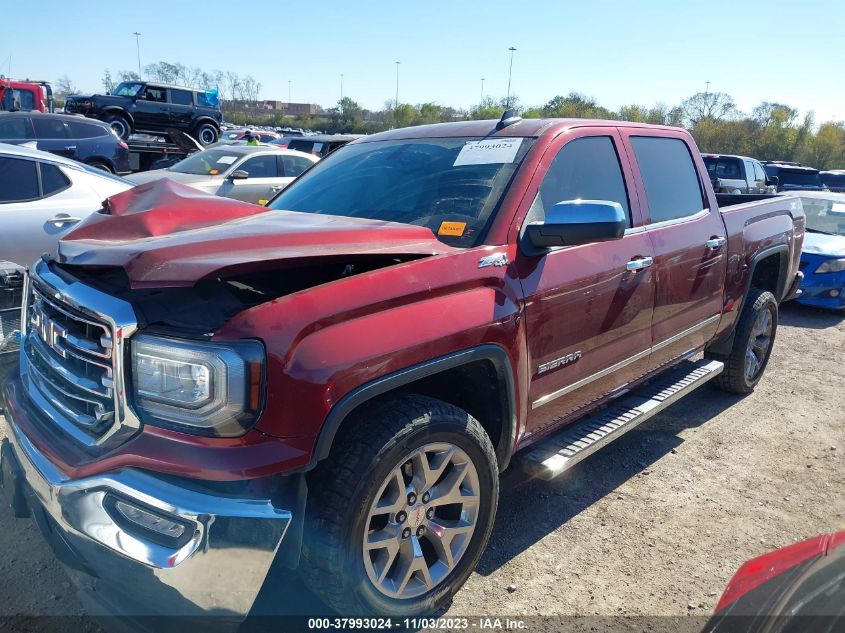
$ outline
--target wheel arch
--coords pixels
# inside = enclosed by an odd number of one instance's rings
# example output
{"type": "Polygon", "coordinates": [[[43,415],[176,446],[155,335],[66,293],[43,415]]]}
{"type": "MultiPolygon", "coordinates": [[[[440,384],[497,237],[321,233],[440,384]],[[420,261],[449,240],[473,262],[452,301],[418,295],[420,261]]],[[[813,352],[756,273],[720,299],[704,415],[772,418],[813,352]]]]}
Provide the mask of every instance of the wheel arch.
{"type": "Polygon", "coordinates": [[[342,397],[329,412],[318,436],[313,457],[307,469],[313,469],[318,462],[328,457],[339,432],[354,411],[374,400],[410,392],[434,397],[464,409],[479,421],[487,432],[495,448],[500,471],[506,468],[514,449],[517,419],[516,410],[516,391],[512,363],[506,350],[498,345],[484,344],[433,359],[377,378],[354,389],[342,397]],[[455,389],[453,380],[457,378],[467,381],[472,387],[455,389]],[[484,391],[485,386],[493,390],[493,395],[484,391]]]}
{"type": "Polygon", "coordinates": [[[214,126],[220,132],[220,124],[216,120],[211,117],[207,115],[202,115],[194,119],[191,129],[195,130],[201,125],[206,124],[210,124],[214,126]]]}
{"type": "Polygon", "coordinates": [[[128,120],[130,124],[134,129],[135,125],[135,121],[134,118],[130,112],[123,108],[118,106],[110,106],[103,109],[99,115],[100,117],[104,118],[113,114],[118,114],[122,116],[128,120]]]}

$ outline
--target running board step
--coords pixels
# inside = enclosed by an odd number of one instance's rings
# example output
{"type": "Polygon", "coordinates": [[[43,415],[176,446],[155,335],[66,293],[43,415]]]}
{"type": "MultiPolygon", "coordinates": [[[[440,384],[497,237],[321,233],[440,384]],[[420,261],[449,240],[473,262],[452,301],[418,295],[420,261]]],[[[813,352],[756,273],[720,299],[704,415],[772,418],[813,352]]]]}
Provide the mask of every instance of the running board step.
{"type": "Polygon", "coordinates": [[[684,361],[666,375],[626,395],[621,400],[607,408],[564,429],[561,433],[541,441],[520,458],[524,467],[530,474],[545,480],[553,479],[585,458],[650,418],[715,377],[723,371],[725,365],[719,361],[703,359],[696,362],[684,361]]]}

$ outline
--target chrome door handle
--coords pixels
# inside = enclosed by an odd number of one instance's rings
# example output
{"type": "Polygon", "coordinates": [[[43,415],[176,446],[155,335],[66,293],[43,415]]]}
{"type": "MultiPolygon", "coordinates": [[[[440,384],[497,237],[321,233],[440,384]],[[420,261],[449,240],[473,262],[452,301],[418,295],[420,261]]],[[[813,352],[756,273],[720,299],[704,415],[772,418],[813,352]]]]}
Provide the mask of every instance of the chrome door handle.
{"type": "Polygon", "coordinates": [[[270,187],[271,191],[278,191],[284,189],[284,185],[280,185],[278,186],[272,186],[270,187]]]}
{"type": "Polygon", "coordinates": [[[633,259],[626,264],[626,271],[635,271],[643,269],[650,267],[653,263],[653,258],[649,256],[650,257],[644,257],[633,259]]]}
{"type": "Polygon", "coordinates": [[[65,224],[74,224],[80,222],[82,218],[64,215],[64,216],[57,215],[57,216],[47,220],[46,223],[58,226],[65,224]]]}
{"type": "Polygon", "coordinates": [[[706,247],[713,249],[720,248],[726,244],[726,238],[720,236],[718,237],[714,237],[710,239],[706,242],[706,247]]]}
{"type": "Polygon", "coordinates": [[[65,146],[65,150],[69,151],[73,151],[77,149],[77,146],[73,145],[71,146],[65,146]]]}

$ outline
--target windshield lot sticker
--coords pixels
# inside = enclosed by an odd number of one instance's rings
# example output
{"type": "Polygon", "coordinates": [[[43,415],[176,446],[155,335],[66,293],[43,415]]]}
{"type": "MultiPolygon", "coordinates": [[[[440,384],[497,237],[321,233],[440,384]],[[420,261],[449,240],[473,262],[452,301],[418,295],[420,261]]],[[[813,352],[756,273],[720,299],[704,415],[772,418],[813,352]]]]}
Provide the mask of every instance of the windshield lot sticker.
{"type": "Polygon", "coordinates": [[[465,144],[454,161],[453,166],[505,163],[512,163],[522,143],[522,138],[496,138],[479,141],[470,141],[465,144]]]}
{"type": "Polygon", "coordinates": [[[447,236],[454,236],[459,237],[463,235],[466,228],[466,222],[453,222],[443,221],[438,230],[438,235],[447,236]]]}
{"type": "Polygon", "coordinates": [[[216,162],[219,164],[224,164],[229,165],[233,163],[237,160],[237,156],[221,156],[216,162]]]}

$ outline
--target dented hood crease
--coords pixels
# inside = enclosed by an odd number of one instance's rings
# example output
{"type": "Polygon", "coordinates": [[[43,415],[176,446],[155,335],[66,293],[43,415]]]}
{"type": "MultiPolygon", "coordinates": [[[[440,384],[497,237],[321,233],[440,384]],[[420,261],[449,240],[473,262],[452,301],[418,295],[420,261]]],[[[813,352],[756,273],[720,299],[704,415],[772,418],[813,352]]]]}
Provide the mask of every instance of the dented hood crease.
{"type": "Polygon", "coordinates": [[[122,267],[133,287],[187,286],[222,269],[234,266],[324,257],[394,255],[432,255],[455,250],[436,239],[432,231],[424,227],[374,220],[272,210],[260,206],[204,194],[190,187],[165,179],[136,187],[108,199],[100,213],[93,214],[60,241],[59,260],[64,264],[97,267],[122,267]]]}

